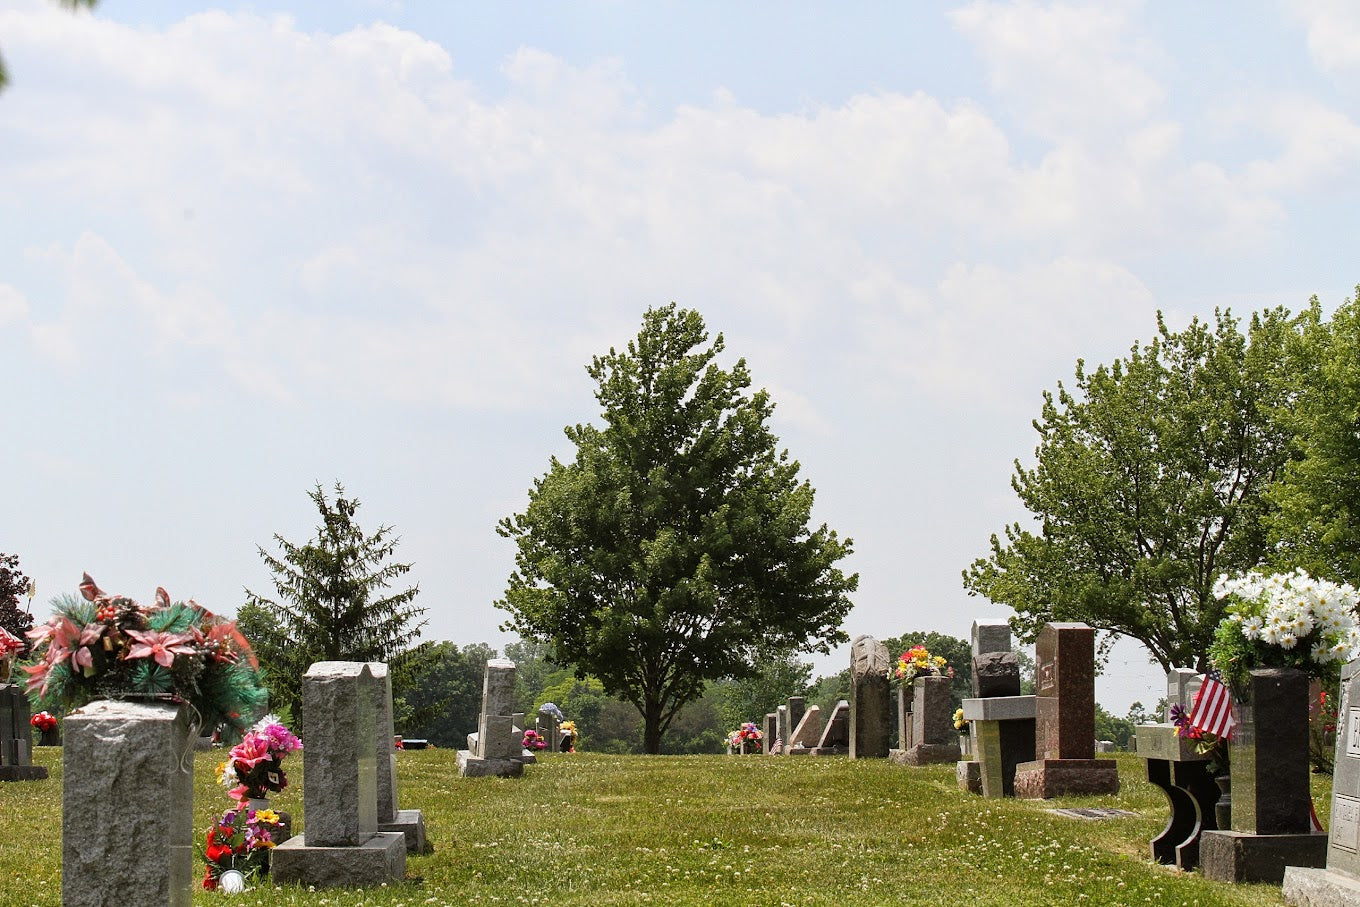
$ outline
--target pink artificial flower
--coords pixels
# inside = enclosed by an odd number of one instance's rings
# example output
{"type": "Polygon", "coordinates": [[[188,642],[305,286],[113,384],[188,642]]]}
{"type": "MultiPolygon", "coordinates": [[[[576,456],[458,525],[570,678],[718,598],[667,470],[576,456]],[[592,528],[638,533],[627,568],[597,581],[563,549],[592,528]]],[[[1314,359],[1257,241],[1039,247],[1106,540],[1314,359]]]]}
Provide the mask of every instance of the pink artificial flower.
{"type": "Polygon", "coordinates": [[[126,633],[138,643],[131,647],[126,656],[127,660],[150,657],[167,669],[172,667],[176,655],[195,655],[195,649],[189,644],[193,639],[191,635],[180,633],[169,633],[161,631],[141,631],[128,629],[126,633]]]}
{"type": "Polygon", "coordinates": [[[265,761],[273,761],[269,746],[269,741],[267,737],[252,732],[245,735],[240,743],[233,747],[230,753],[230,757],[237,766],[238,770],[248,770],[265,761]]]}
{"type": "Polygon", "coordinates": [[[22,641],[4,628],[0,626],[0,657],[16,653],[22,650],[24,645],[22,641]]]}

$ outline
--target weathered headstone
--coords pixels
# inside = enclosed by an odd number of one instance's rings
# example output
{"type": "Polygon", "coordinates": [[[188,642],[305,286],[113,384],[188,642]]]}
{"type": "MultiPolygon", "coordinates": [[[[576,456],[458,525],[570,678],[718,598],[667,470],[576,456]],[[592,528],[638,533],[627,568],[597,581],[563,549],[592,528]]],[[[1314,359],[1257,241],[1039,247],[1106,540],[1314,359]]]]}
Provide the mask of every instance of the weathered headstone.
{"type": "Polygon", "coordinates": [[[549,752],[556,752],[560,741],[559,721],[558,714],[550,710],[545,710],[541,708],[536,717],[536,731],[545,743],[545,749],[549,752]]]}
{"type": "Polygon", "coordinates": [[[772,713],[765,714],[764,718],[763,735],[761,743],[762,752],[766,755],[771,755],[773,746],[779,737],[778,718],[777,713],[772,713]]]}
{"type": "Polygon", "coordinates": [[[889,677],[891,657],[885,645],[871,636],[861,635],[853,641],[851,651],[851,691],[848,740],[849,758],[886,758],[889,750],[890,710],[891,706],[889,677]]]}
{"type": "Polygon", "coordinates": [[[307,735],[304,749],[304,830],[271,850],[271,876],[276,884],[300,884],[320,887],[363,886],[394,882],[404,878],[407,848],[403,832],[378,832],[378,731],[380,688],[368,664],[355,662],[319,662],[311,666],[304,676],[302,710],[307,735]]]}
{"type": "Polygon", "coordinates": [[[469,749],[458,751],[456,759],[461,777],[495,776],[500,777],[517,777],[523,774],[524,767],[522,737],[516,738],[514,718],[515,664],[511,660],[491,659],[485,665],[482,705],[477,732],[468,735],[469,749]]]}
{"type": "Polygon", "coordinates": [[[1231,830],[1204,831],[1199,847],[1204,877],[1227,882],[1283,882],[1285,866],[1324,867],[1327,859],[1327,836],[1311,832],[1310,766],[1308,752],[1308,676],[1296,669],[1258,669],[1251,671],[1247,703],[1233,703],[1235,723],[1230,740],[1231,830]]]}
{"type": "Polygon", "coordinates": [[[961,754],[953,724],[953,710],[950,694],[951,679],[940,674],[916,677],[911,684],[914,694],[911,716],[913,745],[892,758],[909,765],[922,765],[958,761],[961,754]]]}
{"type": "Polygon", "coordinates": [[[1283,876],[1283,897],[1288,903],[1301,907],[1325,907],[1360,904],[1360,659],[1343,667],[1334,766],[1330,820],[1325,869],[1290,865],[1283,876]]]}
{"type": "MultiPolygon", "coordinates": [[[[801,696],[791,696],[786,700],[787,712],[787,722],[786,727],[790,737],[795,733],[803,718],[806,708],[805,698],[801,696]]],[[[785,739],[785,752],[788,752],[791,740],[785,739]]]]}
{"type": "Polygon", "coordinates": [[[812,755],[843,755],[849,752],[850,703],[845,700],[839,700],[826,723],[820,740],[812,751],[812,755]]]}
{"type": "Polygon", "coordinates": [[[970,759],[957,762],[957,781],[960,788],[989,797],[1013,796],[1015,766],[1034,759],[1034,700],[1032,696],[1022,697],[1018,661],[1011,649],[1011,633],[1008,621],[1001,618],[981,618],[974,621],[971,633],[971,674],[973,697],[962,703],[965,719],[969,721],[970,759]],[[984,706],[984,700],[999,700],[984,706]]]}
{"type": "Polygon", "coordinates": [[[776,743],[772,750],[773,754],[777,755],[781,754],[787,750],[787,740],[792,730],[789,723],[788,708],[786,704],[781,704],[776,707],[776,724],[777,728],[776,743]]]}
{"type": "Polygon", "coordinates": [[[395,741],[391,680],[386,663],[373,662],[368,665],[378,708],[376,725],[377,775],[377,830],[383,832],[399,832],[403,834],[409,853],[429,853],[430,849],[421,810],[399,809],[397,791],[397,753],[395,741]]]}
{"type": "Polygon", "coordinates": [[[50,774],[45,766],[32,765],[31,731],[28,699],[18,684],[0,684],[0,781],[22,781],[46,779],[50,774]]]}
{"type": "Polygon", "coordinates": [[[804,755],[809,753],[812,748],[816,747],[822,732],[822,724],[819,705],[812,705],[806,707],[785,748],[786,755],[804,755]]]}
{"type": "Polygon", "coordinates": [[[1197,673],[1188,669],[1174,668],[1168,672],[1168,703],[1165,722],[1138,726],[1134,731],[1137,754],[1144,759],[1149,782],[1161,789],[1167,798],[1170,814],[1167,824],[1149,843],[1153,859],[1163,864],[1173,864],[1183,872],[1198,868],[1201,833],[1217,829],[1215,807],[1220,795],[1219,788],[1208,772],[1208,754],[1199,752],[1193,741],[1178,734],[1178,728],[1169,722],[1171,707],[1189,708],[1194,699],[1187,697],[1192,686],[1197,687],[1197,673]]]}
{"type": "Polygon", "coordinates": [[[1035,761],[1016,766],[1015,793],[1018,798],[1043,799],[1066,795],[1116,793],[1119,788],[1117,762],[1095,759],[1094,742],[1095,693],[1094,688],[1095,630],[1084,623],[1050,623],[1041,629],[1036,646],[1036,718],[1035,761]]]}
{"type": "Polygon", "coordinates": [[[179,708],[171,705],[118,701],[95,701],[65,716],[62,791],[62,902],[65,907],[113,907],[126,904],[187,906],[191,903],[194,878],[193,755],[190,724],[179,708]]]}

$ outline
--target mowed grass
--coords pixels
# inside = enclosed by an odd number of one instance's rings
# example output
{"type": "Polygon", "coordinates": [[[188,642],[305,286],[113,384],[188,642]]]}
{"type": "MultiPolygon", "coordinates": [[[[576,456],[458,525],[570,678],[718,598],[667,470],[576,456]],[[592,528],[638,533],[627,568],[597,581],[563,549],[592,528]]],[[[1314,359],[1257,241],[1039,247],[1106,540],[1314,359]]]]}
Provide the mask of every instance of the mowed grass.
{"type": "MultiPolygon", "coordinates": [[[[604,905],[627,904],[902,905],[974,904],[979,905],[1281,905],[1278,886],[1220,884],[1151,863],[1147,844],[1167,820],[1165,798],[1144,780],[1141,760],[1118,755],[1122,785],[1118,796],[1050,801],[988,801],[957,789],[953,765],[907,769],[881,760],[698,756],[649,758],[589,754],[549,755],[518,779],[460,779],[451,750],[407,751],[399,755],[400,806],[422,809],[435,853],[408,859],[405,883],[357,890],[278,888],[265,883],[240,896],[195,891],[194,904],[297,905],[604,905]],[[1135,817],[1089,821],[1056,816],[1048,810],[1065,806],[1107,806],[1132,811],[1135,817]]],[[[61,749],[39,747],[34,758],[53,772],[49,781],[0,784],[0,905],[60,905],[61,749]]],[[[229,802],[213,778],[221,750],[196,755],[195,814],[199,833],[229,802]]],[[[292,785],[273,801],[303,823],[301,758],[288,765],[292,785]]],[[[1329,779],[1314,775],[1315,798],[1325,824],[1329,779]]],[[[147,791],[143,808],[156,809],[159,792],[147,791]]],[[[134,815],[111,833],[132,833],[134,815]]]]}

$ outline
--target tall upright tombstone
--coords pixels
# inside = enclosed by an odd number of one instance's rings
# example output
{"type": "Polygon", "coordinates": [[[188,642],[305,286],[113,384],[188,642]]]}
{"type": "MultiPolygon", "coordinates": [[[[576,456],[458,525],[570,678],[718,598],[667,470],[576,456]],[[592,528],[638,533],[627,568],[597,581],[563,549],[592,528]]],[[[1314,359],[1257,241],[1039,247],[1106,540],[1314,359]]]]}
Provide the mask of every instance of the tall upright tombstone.
{"type": "Polygon", "coordinates": [[[460,775],[464,777],[494,776],[499,777],[517,777],[523,774],[524,767],[522,742],[514,737],[514,697],[516,665],[512,661],[492,658],[485,666],[482,706],[479,716],[478,731],[468,735],[469,748],[458,752],[456,757],[460,775]]]}
{"type": "Polygon", "coordinates": [[[785,740],[785,754],[789,751],[792,737],[802,721],[806,711],[806,704],[805,697],[799,696],[791,696],[786,699],[787,715],[787,726],[788,736],[785,740]]]}
{"type": "Polygon", "coordinates": [[[1286,868],[1283,879],[1283,898],[1296,907],[1330,907],[1347,904],[1360,904],[1360,659],[1343,667],[1333,776],[1330,821],[1325,868],[1291,865],[1286,868]]]}
{"type": "Polygon", "coordinates": [[[911,746],[906,750],[893,752],[894,761],[915,766],[930,764],[958,762],[961,751],[952,724],[952,705],[950,695],[951,679],[941,675],[915,677],[911,685],[913,693],[911,746]]]}
{"type": "Polygon", "coordinates": [[[851,651],[851,689],[848,745],[850,758],[887,758],[889,750],[890,714],[891,703],[889,679],[891,657],[885,645],[872,636],[862,635],[853,640],[851,651]]]}
{"type": "Polygon", "coordinates": [[[1295,668],[1251,670],[1246,702],[1233,703],[1234,724],[1229,746],[1232,804],[1230,829],[1202,832],[1199,853],[1204,877],[1225,882],[1283,882],[1285,866],[1324,867],[1327,859],[1327,835],[1311,832],[1310,763],[1308,753],[1308,676],[1295,668]]]}
{"type": "Polygon", "coordinates": [[[304,674],[302,707],[306,738],[304,749],[304,830],[271,850],[271,876],[277,884],[300,884],[321,887],[356,887],[395,882],[404,878],[407,848],[404,833],[378,831],[379,689],[368,664],[357,662],[317,662],[304,674]]]}
{"type": "Polygon", "coordinates": [[[391,680],[386,662],[370,662],[368,666],[378,709],[375,746],[377,753],[377,830],[384,832],[401,832],[405,839],[408,853],[430,853],[422,811],[410,809],[403,810],[398,807],[397,784],[397,755],[395,740],[391,680]]]}
{"type": "Polygon", "coordinates": [[[789,755],[808,755],[818,744],[822,734],[822,720],[819,706],[812,705],[806,707],[785,748],[785,753],[789,755]]]}
{"type": "Polygon", "coordinates": [[[1041,629],[1036,646],[1036,716],[1035,761],[1016,766],[1015,793],[1018,798],[1049,799],[1057,796],[1117,793],[1119,786],[1117,762],[1095,759],[1094,717],[1095,713],[1095,630],[1084,623],[1049,622],[1041,629]]]}
{"type": "Polygon", "coordinates": [[[811,752],[812,755],[846,755],[849,751],[849,724],[850,706],[847,700],[839,700],[825,723],[821,737],[816,746],[811,752]]]}
{"type": "Polygon", "coordinates": [[[779,737],[778,714],[772,711],[764,716],[763,733],[761,744],[761,752],[766,755],[771,755],[776,741],[779,737]]]}
{"type": "Polygon", "coordinates": [[[1011,648],[1011,632],[1006,619],[983,619],[974,621],[971,634],[972,656],[971,673],[974,697],[963,701],[964,718],[969,721],[974,761],[957,763],[957,778],[960,787],[988,798],[1014,796],[1017,765],[1034,760],[1035,751],[1035,696],[1020,696],[1021,687],[1018,662],[1011,648]]]}
{"type": "Polygon", "coordinates": [[[127,904],[186,907],[192,902],[193,870],[193,753],[190,724],[180,708],[167,704],[98,700],[65,716],[62,791],[62,907],[120,907],[127,904]]]}
{"type": "Polygon", "coordinates": [[[0,684],[0,781],[25,781],[46,779],[50,774],[45,766],[32,765],[31,729],[28,699],[18,684],[0,684]]]}

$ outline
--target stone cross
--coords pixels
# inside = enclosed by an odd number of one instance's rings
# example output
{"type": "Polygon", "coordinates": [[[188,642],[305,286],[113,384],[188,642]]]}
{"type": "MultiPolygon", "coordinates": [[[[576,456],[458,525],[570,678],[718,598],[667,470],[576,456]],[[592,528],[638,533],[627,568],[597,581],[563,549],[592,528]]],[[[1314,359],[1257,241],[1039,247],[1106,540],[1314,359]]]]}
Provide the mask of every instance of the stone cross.
{"type": "Polygon", "coordinates": [[[889,752],[890,720],[891,703],[889,681],[891,657],[885,645],[871,636],[861,635],[854,640],[851,649],[851,689],[848,742],[850,758],[886,758],[889,752]]]}
{"type": "Polygon", "coordinates": [[[62,907],[112,907],[126,904],[189,907],[194,880],[193,751],[189,721],[178,707],[166,704],[100,700],[66,715],[62,783],[62,907]]]}
{"type": "Polygon", "coordinates": [[[304,674],[302,708],[306,739],[303,750],[305,830],[272,850],[271,873],[275,883],[314,885],[318,887],[361,886],[401,880],[405,875],[406,839],[402,833],[378,831],[379,703],[386,681],[376,682],[368,664],[355,662],[317,662],[304,674]]]}

